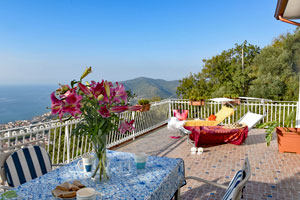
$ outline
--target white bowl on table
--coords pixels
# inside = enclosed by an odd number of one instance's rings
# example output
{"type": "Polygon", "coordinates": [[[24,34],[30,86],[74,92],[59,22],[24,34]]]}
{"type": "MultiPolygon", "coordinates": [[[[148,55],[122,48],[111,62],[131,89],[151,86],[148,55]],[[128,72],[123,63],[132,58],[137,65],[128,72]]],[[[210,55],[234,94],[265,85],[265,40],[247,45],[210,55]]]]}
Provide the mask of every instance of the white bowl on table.
{"type": "Polygon", "coordinates": [[[83,188],[79,190],[76,193],[76,199],[79,200],[96,200],[96,193],[95,189],[91,188],[83,188]]]}

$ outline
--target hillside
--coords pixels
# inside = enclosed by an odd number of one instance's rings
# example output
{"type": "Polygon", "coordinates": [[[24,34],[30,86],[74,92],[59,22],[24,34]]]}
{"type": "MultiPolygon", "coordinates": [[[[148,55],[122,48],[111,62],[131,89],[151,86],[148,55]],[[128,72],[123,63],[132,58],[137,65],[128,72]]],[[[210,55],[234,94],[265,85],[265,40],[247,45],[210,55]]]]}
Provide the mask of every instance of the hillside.
{"type": "Polygon", "coordinates": [[[179,84],[179,80],[172,81],[168,81],[160,79],[153,79],[144,77],[140,77],[130,80],[124,81],[121,83],[125,85],[126,90],[130,90],[134,93],[138,95],[138,98],[149,98],[154,97],[169,98],[176,97],[176,89],[179,84]]]}

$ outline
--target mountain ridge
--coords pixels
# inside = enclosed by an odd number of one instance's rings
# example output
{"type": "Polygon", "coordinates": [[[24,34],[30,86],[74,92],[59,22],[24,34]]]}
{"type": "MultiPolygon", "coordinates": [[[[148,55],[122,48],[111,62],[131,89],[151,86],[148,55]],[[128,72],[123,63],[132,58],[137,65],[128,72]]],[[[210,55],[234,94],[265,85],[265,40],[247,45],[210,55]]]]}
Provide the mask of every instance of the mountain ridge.
{"type": "Polygon", "coordinates": [[[176,95],[176,90],[179,84],[179,80],[168,81],[163,79],[156,79],[145,77],[139,77],[137,78],[136,78],[120,82],[125,86],[126,91],[127,90],[131,90],[133,92],[132,93],[136,94],[138,98],[148,98],[159,97],[163,98],[163,99],[172,97],[172,96],[176,95]]]}

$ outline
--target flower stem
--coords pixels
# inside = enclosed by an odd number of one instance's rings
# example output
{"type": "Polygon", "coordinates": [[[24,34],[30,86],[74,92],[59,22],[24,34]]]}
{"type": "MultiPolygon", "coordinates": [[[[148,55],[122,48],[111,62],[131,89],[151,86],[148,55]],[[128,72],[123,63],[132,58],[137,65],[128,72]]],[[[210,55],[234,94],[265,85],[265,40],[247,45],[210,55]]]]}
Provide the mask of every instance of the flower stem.
{"type": "Polygon", "coordinates": [[[98,172],[100,165],[100,161],[97,165],[95,170],[92,176],[93,179],[96,175],[97,173],[97,170],[98,172]]]}

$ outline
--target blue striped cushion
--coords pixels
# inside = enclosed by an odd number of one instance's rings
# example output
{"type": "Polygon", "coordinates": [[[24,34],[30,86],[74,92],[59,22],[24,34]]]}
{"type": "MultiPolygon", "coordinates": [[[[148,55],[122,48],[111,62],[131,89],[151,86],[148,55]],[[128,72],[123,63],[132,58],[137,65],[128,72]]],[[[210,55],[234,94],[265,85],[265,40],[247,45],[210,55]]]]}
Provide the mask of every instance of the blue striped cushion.
{"type": "Polygon", "coordinates": [[[239,170],[235,175],[231,181],[222,200],[232,200],[233,196],[233,194],[237,186],[242,180],[244,177],[244,172],[243,170],[239,170]]]}
{"type": "Polygon", "coordinates": [[[52,165],[48,154],[46,150],[39,146],[30,146],[32,147],[27,147],[19,150],[11,154],[4,163],[4,167],[8,185],[12,187],[15,187],[33,179],[38,177],[51,171],[52,169],[52,165]]]}

